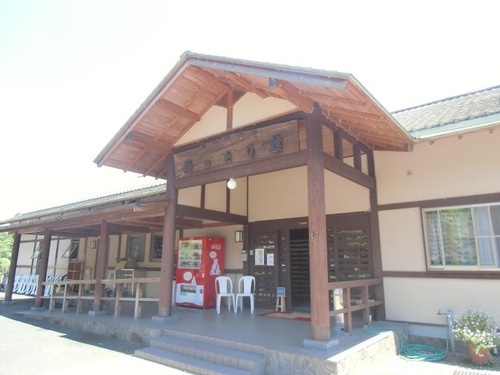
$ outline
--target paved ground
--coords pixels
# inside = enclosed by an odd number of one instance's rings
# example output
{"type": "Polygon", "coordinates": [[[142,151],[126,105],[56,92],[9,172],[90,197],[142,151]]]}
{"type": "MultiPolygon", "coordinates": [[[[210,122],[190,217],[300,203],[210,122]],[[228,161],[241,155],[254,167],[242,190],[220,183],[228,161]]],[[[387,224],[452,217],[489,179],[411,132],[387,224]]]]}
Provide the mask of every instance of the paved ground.
{"type": "MultiPolygon", "coordinates": [[[[121,375],[155,373],[178,375],[186,373],[134,357],[133,354],[138,345],[130,342],[94,335],[24,318],[14,312],[29,309],[33,304],[32,300],[21,300],[16,298],[15,304],[0,303],[0,375],[25,375],[29,374],[44,375],[83,375],[109,373],[115,373],[121,375]]],[[[0,293],[0,300],[3,301],[3,293],[0,293]]]]}
{"type": "MultiPolygon", "coordinates": [[[[45,375],[87,375],[93,373],[99,374],[109,370],[121,375],[132,374],[136,375],[142,372],[179,375],[186,373],[137,358],[133,356],[134,350],[145,345],[87,333],[32,319],[15,312],[29,310],[34,304],[32,298],[27,299],[15,294],[15,304],[0,303],[0,375],[24,375],[28,374],[45,375]]],[[[463,375],[500,374],[500,357],[494,357],[494,363],[483,368],[474,368],[464,357],[449,355],[444,363],[413,362],[396,358],[373,375],[463,375]]],[[[226,313],[224,323],[229,326],[235,315],[226,313]]],[[[274,321],[272,317],[267,319],[275,325],[283,320],[274,321]]],[[[216,324],[204,325],[207,330],[216,324]]],[[[4,294],[0,292],[0,301],[4,300],[4,294]]],[[[293,341],[293,331],[288,341],[293,341]]],[[[178,324],[182,323],[181,317],[178,324]]]]}

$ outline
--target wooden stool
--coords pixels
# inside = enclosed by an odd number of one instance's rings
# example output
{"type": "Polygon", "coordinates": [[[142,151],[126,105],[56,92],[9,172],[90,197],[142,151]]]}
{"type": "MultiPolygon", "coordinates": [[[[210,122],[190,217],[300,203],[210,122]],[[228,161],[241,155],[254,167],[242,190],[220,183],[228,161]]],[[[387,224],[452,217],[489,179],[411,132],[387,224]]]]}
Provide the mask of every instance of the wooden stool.
{"type": "Polygon", "coordinates": [[[277,297],[276,304],[276,309],[274,310],[282,312],[286,311],[286,307],[285,298],[284,296],[280,297],[277,297]]]}

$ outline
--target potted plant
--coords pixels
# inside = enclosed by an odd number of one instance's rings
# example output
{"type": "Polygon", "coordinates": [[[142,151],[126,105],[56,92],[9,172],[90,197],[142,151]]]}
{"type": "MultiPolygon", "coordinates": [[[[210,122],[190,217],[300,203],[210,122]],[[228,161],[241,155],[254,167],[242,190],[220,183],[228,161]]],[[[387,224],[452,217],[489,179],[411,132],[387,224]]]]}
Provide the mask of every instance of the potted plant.
{"type": "Polygon", "coordinates": [[[463,312],[453,319],[452,328],[456,338],[460,339],[466,344],[471,361],[478,364],[487,364],[490,360],[490,350],[496,346],[496,332],[498,324],[495,318],[483,311],[469,309],[463,312]]]}

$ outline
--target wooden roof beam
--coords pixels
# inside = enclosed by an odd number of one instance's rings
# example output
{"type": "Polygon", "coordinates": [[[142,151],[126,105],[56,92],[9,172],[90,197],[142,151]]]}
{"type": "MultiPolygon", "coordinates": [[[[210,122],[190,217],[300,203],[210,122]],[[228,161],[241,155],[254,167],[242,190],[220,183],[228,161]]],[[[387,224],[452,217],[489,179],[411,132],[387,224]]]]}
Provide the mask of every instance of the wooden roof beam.
{"type": "Polygon", "coordinates": [[[125,141],[130,142],[137,143],[143,147],[141,148],[147,147],[149,151],[153,151],[158,152],[162,154],[171,149],[173,145],[168,142],[163,141],[149,136],[144,134],[140,133],[134,131],[128,134],[125,141]]]}
{"type": "Polygon", "coordinates": [[[251,75],[268,77],[272,77],[276,79],[302,83],[341,90],[347,89],[348,76],[341,75],[340,72],[338,77],[320,75],[312,72],[300,71],[290,69],[286,71],[282,69],[278,69],[270,64],[260,64],[256,66],[252,64],[242,64],[226,61],[211,60],[201,57],[191,56],[189,61],[190,65],[195,66],[222,71],[232,72],[244,75],[251,75]]]}
{"type": "Polygon", "coordinates": [[[237,85],[241,86],[243,88],[248,92],[254,93],[263,99],[269,98],[269,94],[268,94],[263,90],[257,87],[249,81],[243,77],[238,74],[230,72],[228,72],[224,75],[230,80],[237,85]]]}
{"type": "Polygon", "coordinates": [[[378,121],[386,123],[387,121],[382,121],[383,117],[385,117],[380,114],[370,113],[357,111],[353,111],[348,109],[337,107],[328,107],[327,110],[332,113],[335,114],[339,115],[340,114],[346,116],[353,117],[361,119],[371,120],[378,121]]]}
{"type": "MultiPolygon", "coordinates": [[[[289,101],[305,112],[312,113],[314,106],[314,102],[309,98],[301,95],[299,90],[294,85],[289,82],[285,81],[275,80],[277,86],[271,87],[271,91],[278,94],[282,98],[289,101]]],[[[270,83],[273,82],[270,78],[270,83]]]]}
{"type": "Polygon", "coordinates": [[[147,147],[143,145],[143,149],[128,163],[126,165],[124,169],[124,170],[129,171],[143,156],[146,152],[147,151],[147,147]]]}
{"type": "Polygon", "coordinates": [[[210,85],[220,87],[223,91],[228,92],[232,90],[233,90],[233,88],[216,79],[213,75],[209,73],[205,70],[195,66],[190,66],[189,69],[194,71],[196,75],[200,75],[208,80],[210,80],[210,85]]]}
{"type": "Polygon", "coordinates": [[[177,217],[176,220],[176,226],[177,228],[190,229],[196,228],[200,229],[203,228],[203,220],[189,219],[182,217],[177,217]]]}
{"type": "Polygon", "coordinates": [[[156,104],[156,108],[165,111],[171,112],[175,114],[188,119],[192,121],[196,122],[200,121],[201,117],[197,114],[178,105],[167,100],[163,98],[157,100],[156,104]]]}
{"type": "MultiPolygon", "coordinates": [[[[161,163],[165,161],[168,156],[170,152],[164,152],[161,156],[161,157],[156,160],[144,173],[143,175],[146,176],[146,175],[150,175],[155,168],[161,163]]],[[[160,178],[161,172],[154,177],[159,178],[160,178]]]]}
{"type": "Polygon", "coordinates": [[[367,101],[348,99],[349,98],[336,97],[331,95],[314,92],[299,90],[299,94],[311,97],[322,103],[323,102],[328,103],[329,105],[338,103],[350,106],[361,107],[367,107],[368,103],[367,101]]]}

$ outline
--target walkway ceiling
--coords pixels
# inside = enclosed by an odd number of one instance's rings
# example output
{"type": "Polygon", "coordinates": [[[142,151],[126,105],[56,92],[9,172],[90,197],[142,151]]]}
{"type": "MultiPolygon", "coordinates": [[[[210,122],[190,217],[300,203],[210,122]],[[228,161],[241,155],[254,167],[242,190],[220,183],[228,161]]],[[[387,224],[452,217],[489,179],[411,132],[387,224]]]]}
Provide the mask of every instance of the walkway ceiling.
{"type": "Polygon", "coordinates": [[[95,159],[95,163],[158,178],[166,178],[166,158],[180,138],[213,106],[227,107],[228,99],[232,96],[233,103],[247,93],[252,93],[262,98],[274,97],[289,101],[302,111],[312,113],[314,101],[319,103],[325,118],[339,127],[372,150],[405,151],[411,149],[412,139],[390,114],[372,97],[352,75],[335,72],[261,63],[203,55],[186,52],[177,64],[112,139],[95,159]]]}

